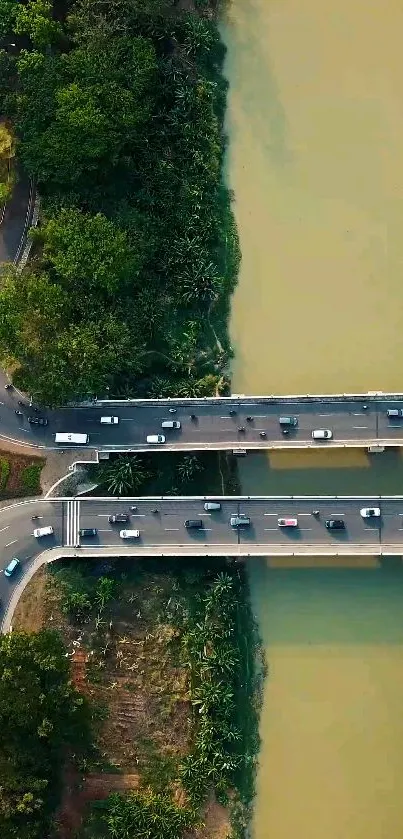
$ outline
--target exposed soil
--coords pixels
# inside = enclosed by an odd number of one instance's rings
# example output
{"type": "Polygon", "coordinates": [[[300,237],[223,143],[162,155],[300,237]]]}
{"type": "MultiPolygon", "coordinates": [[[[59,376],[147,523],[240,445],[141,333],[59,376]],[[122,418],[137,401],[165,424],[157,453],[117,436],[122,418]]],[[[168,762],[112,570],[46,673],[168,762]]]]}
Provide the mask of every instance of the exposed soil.
{"type": "Polygon", "coordinates": [[[112,792],[125,792],[138,788],[139,784],[139,776],[134,774],[119,775],[115,774],[91,774],[83,777],[70,765],[65,771],[63,784],[64,792],[60,809],[56,818],[58,839],[74,839],[81,825],[87,804],[94,801],[105,799],[112,792]]]}

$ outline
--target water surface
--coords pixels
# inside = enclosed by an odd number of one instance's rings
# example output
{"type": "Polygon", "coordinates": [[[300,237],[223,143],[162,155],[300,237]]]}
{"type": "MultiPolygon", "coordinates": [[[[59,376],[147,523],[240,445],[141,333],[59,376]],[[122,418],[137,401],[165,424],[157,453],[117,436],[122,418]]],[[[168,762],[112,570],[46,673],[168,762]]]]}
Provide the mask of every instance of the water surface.
{"type": "MultiPolygon", "coordinates": [[[[403,4],[397,0],[232,0],[223,30],[228,47],[227,72],[230,81],[228,179],[236,197],[235,210],[243,256],[239,283],[233,300],[231,334],[235,352],[233,390],[250,394],[348,392],[402,389],[403,351],[403,49],[403,4]]],[[[285,561],[253,561],[250,566],[253,601],[266,647],[270,671],[262,716],[262,748],[254,826],[257,839],[401,839],[403,815],[403,573],[378,564],[352,559],[348,571],[331,560],[321,561],[328,568],[284,568],[285,561]]],[[[392,453],[370,457],[365,452],[350,452],[250,455],[240,465],[245,493],[403,493],[402,456],[392,453]]]]}

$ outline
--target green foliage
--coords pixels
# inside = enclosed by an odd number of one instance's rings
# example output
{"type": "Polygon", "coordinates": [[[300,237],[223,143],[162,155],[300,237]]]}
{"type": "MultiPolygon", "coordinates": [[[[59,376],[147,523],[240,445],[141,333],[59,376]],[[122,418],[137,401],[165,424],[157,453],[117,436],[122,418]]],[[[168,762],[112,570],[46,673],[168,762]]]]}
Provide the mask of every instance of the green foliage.
{"type": "Polygon", "coordinates": [[[183,455],[177,466],[177,474],[181,483],[186,484],[194,479],[198,473],[203,472],[203,466],[198,456],[196,455],[183,455]]]}
{"type": "Polygon", "coordinates": [[[133,836],[140,836],[144,839],[182,839],[185,830],[189,828],[195,821],[194,815],[186,808],[178,806],[163,795],[156,794],[151,791],[133,791],[126,795],[114,794],[110,795],[106,801],[95,805],[94,809],[98,814],[98,818],[94,817],[94,823],[99,826],[96,835],[110,839],[128,839],[133,836]]]}
{"type": "Polygon", "coordinates": [[[43,34],[53,22],[47,0],[31,0],[19,10],[18,27],[29,33],[36,49],[21,51],[13,67],[4,62],[6,84],[3,97],[16,125],[19,155],[26,170],[37,179],[43,199],[44,223],[35,236],[35,263],[17,279],[10,270],[0,294],[0,352],[18,363],[18,384],[51,405],[108,389],[112,395],[125,384],[135,394],[157,391],[162,379],[174,395],[209,395],[215,392],[220,373],[228,361],[228,350],[216,336],[223,328],[227,308],[225,300],[234,285],[239,256],[228,191],[222,185],[221,171],[223,148],[222,120],[225,85],[220,74],[223,52],[215,22],[181,11],[172,0],[114,0],[106,5],[102,0],[75,0],[57,48],[46,49],[54,33],[43,34]]]}
{"type": "Polygon", "coordinates": [[[135,494],[139,492],[143,484],[148,480],[150,476],[140,458],[135,455],[122,455],[103,466],[97,476],[101,483],[105,485],[110,493],[117,496],[135,494]]]}
{"type": "Polygon", "coordinates": [[[33,463],[23,469],[21,473],[21,483],[24,490],[27,494],[37,495],[41,492],[40,483],[40,477],[43,466],[43,464],[37,464],[33,463]]]}
{"type": "Polygon", "coordinates": [[[19,5],[18,0],[0,0],[0,39],[4,39],[10,36],[13,28],[15,18],[19,5]]]}
{"type": "Polygon", "coordinates": [[[57,22],[52,19],[52,3],[48,0],[30,0],[25,4],[19,3],[14,14],[14,29],[15,33],[20,35],[27,34],[30,38],[34,46],[41,50],[45,49],[60,38],[62,34],[62,28],[57,22]]]}
{"type": "Polygon", "coordinates": [[[0,818],[2,839],[41,839],[48,834],[51,809],[54,805],[58,779],[67,744],[87,742],[89,716],[85,700],[76,693],[70,682],[69,664],[61,638],[57,633],[46,630],[36,634],[14,633],[0,637],[0,818]]]}
{"type": "Polygon", "coordinates": [[[3,457],[0,457],[0,490],[1,492],[5,490],[10,473],[11,467],[9,460],[3,457]]]}

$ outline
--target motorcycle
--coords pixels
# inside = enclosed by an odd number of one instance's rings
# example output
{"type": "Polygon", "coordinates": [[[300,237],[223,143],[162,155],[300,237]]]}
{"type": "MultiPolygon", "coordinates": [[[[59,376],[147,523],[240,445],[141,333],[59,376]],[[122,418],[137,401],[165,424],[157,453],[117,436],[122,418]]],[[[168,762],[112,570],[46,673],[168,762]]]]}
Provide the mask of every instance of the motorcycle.
{"type": "Polygon", "coordinates": [[[177,412],[177,409],[172,407],[170,408],[169,409],[169,413],[173,413],[172,414],[177,412]]]}
{"type": "Polygon", "coordinates": [[[19,410],[16,409],[15,412],[16,415],[19,416],[23,416],[23,412],[19,410]]]}
{"type": "Polygon", "coordinates": [[[130,509],[132,512],[136,512],[138,508],[136,507],[138,506],[133,505],[135,506],[131,506],[130,509]]]}
{"type": "Polygon", "coordinates": [[[7,390],[9,390],[13,389],[13,385],[11,383],[7,383],[5,386],[6,391],[7,390]]]}
{"type": "Polygon", "coordinates": [[[40,518],[39,517],[38,515],[33,515],[31,518],[32,521],[34,521],[40,518]]]}

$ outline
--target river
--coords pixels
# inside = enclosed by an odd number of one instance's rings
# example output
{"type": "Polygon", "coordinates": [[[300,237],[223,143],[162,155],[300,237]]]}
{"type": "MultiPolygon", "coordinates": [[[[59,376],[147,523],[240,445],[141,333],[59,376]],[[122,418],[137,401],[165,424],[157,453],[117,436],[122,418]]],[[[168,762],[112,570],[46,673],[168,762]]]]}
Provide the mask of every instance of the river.
{"type": "MultiPolygon", "coordinates": [[[[232,306],[231,337],[234,348],[233,391],[254,394],[401,390],[403,362],[403,235],[403,52],[401,48],[403,5],[397,0],[332,0],[231,0],[222,29],[228,48],[226,71],[229,81],[227,179],[235,195],[235,211],[242,251],[241,271],[232,306]]],[[[285,567],[287,562],[254,561],[250,568],[252,595],[269,664],[261,726],[262,745],[254,823],[256,839],[402,839],[403,807],[403,575],[399,569],[353,560],[338,568],[333,560],[302,568],[285,567]]],[[[245,493],[318,493],[403,492],[402,455],[392,453],[371,456],[359,451],[248,456],[240,468],[245,493]]]]}

